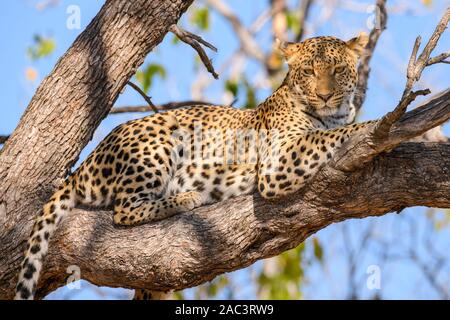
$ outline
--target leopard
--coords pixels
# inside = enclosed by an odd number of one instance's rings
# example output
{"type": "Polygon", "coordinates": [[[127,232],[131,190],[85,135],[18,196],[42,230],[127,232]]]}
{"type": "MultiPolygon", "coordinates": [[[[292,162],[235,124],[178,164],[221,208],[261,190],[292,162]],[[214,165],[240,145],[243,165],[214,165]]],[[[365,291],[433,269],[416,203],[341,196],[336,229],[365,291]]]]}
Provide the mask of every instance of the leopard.
{"type": "MultiPolygon", "coordinates": [[[[15,299],[34,299],[39,277],[50,240],[61,220],[80,204],[95,207],[111,206],[113,210],[113,223],[119,227],[130,227],[146,223],[154,223],[197,208],[234,197],[258,192],[267,201],[276,200],[298,191],[305,186],[347,140],[372,128],[376,121],[355,123],[356,111],[352,102],[355,95],[358,78],[358,66],[368,41],[368,35],[362,32],[347,41],[333,36],[322,36],[309,38],[301,42],[279,42],[278,49],[287,64],[287,74],[278,88],[254,109],[240,109],[230,106],[199,105],[156,113],[121,124],[111,131],[79,166],[64,180],[38,214],[28,241],[16,288],[15,299]]],[[[135,299],[163,299],[168,293],[135,287],[135,299]]]]}

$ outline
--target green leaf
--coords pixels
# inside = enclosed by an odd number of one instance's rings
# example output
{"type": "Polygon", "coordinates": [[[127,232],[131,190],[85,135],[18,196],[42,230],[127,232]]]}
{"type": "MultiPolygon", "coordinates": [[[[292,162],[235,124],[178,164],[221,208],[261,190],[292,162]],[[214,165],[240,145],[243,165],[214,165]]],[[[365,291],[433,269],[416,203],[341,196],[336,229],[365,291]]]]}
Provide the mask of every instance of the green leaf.
{"type": "Polygon", "coordinates": [[[246,97],[245,108],[250,109],[255,108],[257,105],[256,94],[254,89],[249,83],[246,79],[243,81],[246,92],[246,97]]]}
{"type": "Polygon", "coordinates": [[[220,275],[211,281],[207,283],[201,285],[195,288],[195,290],[194,295],[195,299],[207,299],[214,298],[224,290],[230,283],[229,279],[228,279],[227,275],[220,275]]]}
{"type": "Polygon", "coordinates": [[[180,43],[180,41],[178,37],[174,35],[172,38],[171,44],[172,42],[172,44],[176,44],[180,43]]]}
{"type": "Polygon", "coordinates": [[[317,238],[313,238],[313,247],[314,255],[318,261],[322,263],[323,261],[323,249],[320,243],[317,238]]]}
{"type": "Polygon", "coordinates": [[[163,66],[158,64],[149,64],[142,70],[138,70],[136,73],[136,78],[141,87],[143,91],[147,94],[152,85],[154,77],[158,76],[164,80],[166,76],[166,72],[163,66]]]}
{"type": "Polygon", "coordinates": [[[289,12],[286,14],[286,18],[287,28],[297,35],[300,31],[300,26],[298,18],[294,12],[289,12]]]}
{"type": "Polygon", "coordinates": [[[191,23],[192,23],[202,30],[208,30],[210,24],[209,21],[209,9],[205,7],[201,7],[194,10],[191,16],[191,23]]]}
{"type": "Polygon", "coordinates": [[[296,248],[283,253],[278,256],[265,261],[265,266],[257,279],[258,295],[260,299],[300,299],[302,295],[301,292],[301,284],[304,274],[302,264],[302,259],[304,251],[304,244],[301,244],[296,248]]]}
{"type": "Polygon", "coordinates": [[[234,97],[236,97],[238,93],[239,89],[239,86],[237,81],[227,80],[225,83],[225,90],[229,91],[234,97]]]}
{"type": "Polygon", "coordinates": [[[174,300],[183,300],[185,299],[183,291],[178,291],[174,292],[173,296],[174,298],[174,300]]]}
{"type": "Polygon", "coordinates": [[[27,48],[27,54],[29,58],[33,61],[35,61],[48,56],[52,53],[53,53],[56,47],[56,43],[54,39],[52,38],[46,38],[39,35],[35,35],[33,41],[34,41],[33,45],[27,48]]]}

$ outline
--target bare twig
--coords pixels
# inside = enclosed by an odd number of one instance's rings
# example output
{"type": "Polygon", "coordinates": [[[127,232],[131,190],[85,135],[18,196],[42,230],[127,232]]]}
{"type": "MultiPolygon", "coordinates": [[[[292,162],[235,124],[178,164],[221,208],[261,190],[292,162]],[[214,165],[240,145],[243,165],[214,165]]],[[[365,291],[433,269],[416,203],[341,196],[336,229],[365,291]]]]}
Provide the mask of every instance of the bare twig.
{"type": "Polygon", "coordinates": [[[365,99],[368,81],[370,70],[370,62],[372,57],[379,38],[381,34],[386,27],[387,21],[386,0],[377,0],[376,7],[377,5],[377,20],[375,25],[371,31],[369,37],[369,41],[366,47],[365,53],[362,57],[358,69],[358,80],[356,88],[356,93],[353,102],[357,112],[360,110],[365,99]]]}
{"type": "Polygon", "coordinates": [[[137,85],[130,81],[128,81],[127,84],[137,91],[144,99],[148,104],[151,109],[156,113],[158,113],[158,109],[155,106],[151,100],[151,98],[145,94],[146,93],[141,90],[137,85]]]}
{"type": "MultiPolygon", "coordinates": [[[[241,74],[241,70],[244,65],[247,58],[256,59],[260,64],[261,62],[269,74],[271,70],[270,59],[263,54],[257,54],[262,51],[254,37],[271,18],[278,13],[279,7],[271,8],[264,11],[251,23],[247,29],[242,24],[238,19],[236,15],[232,12],[230,8],[223,9],[219,4],[218,9],[210,4],[218,13],[227,12],[227,16],[224,16],[225,19],[238,24],[234,29],[238,28],[243,32],[239,33],[235,32],[241,44],[239,48],[233,52],[219,68],[219,74],[231,69],[233,73],[230,78],[233,78],[234,75],[241,74]],[[250,43],[246,42],[248,46],[244,47],[244,41],[247,39],[251,39],[250,43]],[[257,56],[252,55],[252,53],[259,55],[257,56]],[[230,68],[231,65],[234,68],[230,68]]],[[[197,79],[192,86],[192,96],[197,99],[203,99],[203,90],[211,83],[211,79],[199,74],[197,79]]]]}
{"type": "Polygon", "coordinates": [[[358,264],[359,259],[362,254],[366,252],[366,248],[373,232],[374,224],[371,224],[364,230],[363,235],[359,241],[358,247],[352,244],[350,234],[350,230],[348,230],[348,224],[343,224],[341,229],[347,258],[348,272],[347,271],[349,286],[348,299],[353,300],[358,299],[357,284],[358,282],[356,269],[358,264]]]}
{"type": "MultiPolygon", "coordinates": [[[[197,105],[217,105],[212,103],[203,101],[189,100],[190,101],[171,102],[159,105],[155,105],[155,108],[160,111],[165,110],[171,110],[179,108],[197,105]]],[[[150,107],[146,106],[124,106],[111,109],[110,114],[115,114],[135,112],[149,112],[154,110],[150,107]]]]}
{"type": "Polygon", "coordinates": [[[211,44],[207,42],[199,36],[192,33],[181,28],[174,24],[168,29],[173,33],[182,41],[191,46],[195,50],[196,50],[201,60],[207,69],[213,76],[216,80],[219,77],[214,68],[209,58],[203,49],[200,44],[204,45],[215,52],[217,52],[217,48],[211,44]]]}
{"type": "Polygon", "coordinates": [[[450,51],[449,51],[442,53],[435,57],[429,59],[427,63],[427,66],[438,63],[443,63],[450,64],[450,61],[447,61],[446,58],[450,57],[450,51]]]}
{"type": "MultiPolygon", "coordinates": [[[[214,104],[210,102],[193,100],[188,100],[186,101],[174,102],[170,102],[163,104],[159,105],[147,106],[125,106],[112,108],[109,113],[110,114],[133,113],[157,112],[159,111],[170,110],[197,105],[203,105],[216,106],[219,104],[214,104]]],[[[0,135],[0,145],[4,144],[10,136],[8,135],[0,135]]]]}
{"type": "Polygon", "coordinates": [[[300,0],[299,17],[299,31],[295,39],[296,42],[300,42],[302,40],[305,33],[305,29],[306,21],[308,17],[313,0],[300,0]]]}
{"type": "Polygon", "coordinates": [[[286,18],[287,8],[285,0],[271,0],[271,5],[273,14],[272,21],[272,34],[274,41],[278,38],[283,41],[286,41],[287,31],[287,20],[286,18]]]}
{"type": "MultiPolygon", "coordinates": [[[[239,197],[181,214],[158,223],[144,225],[139,228],[121,229],[113,226],[111,213],[101,212],[78,211],[66,219],[53,240],[38,294],[40,296],[56,288],[60,283],[64,283],[64,269],[58,266],[76,264],[82,266],[83,278],[99,285],[144,288],[155,290],[178,290],[205,282],[222,273],[245,267],[260,259],[270,257],[296,246],[314,232],[332,223],[355,217],[361,218],[371,215],[381,215],[405,207],[421,205],[440,207],[450,207],[448,173],[445,169],[449,164],[450,147],[445,144],[424,144],[410,143],[382,156],[378,161],[367,165],[362,172],[345,174],[328,165],[317,175],[305,189],[280,201],[268,202],[255,195],[239,197]],[[95,268],[89,267],[90,259],[82,259],[86,251],[86,239],[92,242],[92,236],[98,245],[88,253],[96,259],[95,268]],[[139,268],[134,267],[138,264],[129,263],[124,267],[118,267],[118,261],[135,261],[140,260],[139,268]],[[101,241],[95,238],[100,232],[93,232],[94,225],[96,230],[101,230],[101,241]],[[62,254],[67,246],[70,242],[70,254],[62,254]],[[189,244],[189,254],[185,253],[189,244]],[[131,246],[137,250],[128,250],[131,246]],[[195,269],[195,273],[188,272],[195,269]]],[[[432,101],[406,114],[405,120],[396,125],[398,130],[407,131],[416,124],[430,123],[435,124],[448,118],[450,105],[448,93],[436,101],[432,101]],[[437,114],[445,118],[439,120],[437,114]]]]}
{"type": "Polygon", "coordinates": [[[229,21],[237,36],[239,38],[241,47],[244,52],[251,57],[265,64],[266,59],[262,49],[253,37],[253,36],[229,7],[225,3],[220,0],[207,0],[206,2],[226,19],[229,21]]]}
{"type": "MultiPolygon", "coordinates": [[[[339,170],[347,172],[353,171],[361,168],[369,162],[376,156],[383,152],[391,150],[399,144],[422,134],[433,128],[438,126],[444,123],[450,119],[450,88],[431,98],[428,102],[405,114],[403,113],[406,105],[411,101],[406,99],[402,100],[395,110],[383,117],[368,135],[356,136],[348,141],[340,150],[338,150],[332,161],[332,167],[339,170]],[[418,115],[424,115],[424,118],[419,120],[418,115]]],[[[412,99],[418,95],[426,93],[426,89],[421,91],[411,93],[408,99],[412,99]]]]}
{"type": "MultiPolygon", "coordinates": [[[[423,51],[417,59],[417,57],[421,42],[421,37],[419,36],[416,38],[408,64],[407,71],[407,80],[403,94],[402,101],[412,94],[415,95],[411,91],[414,85],[420,78],[425,67],[438,63],[447,63],[449,62],[444,60],[450,55],[450,51],[445,52],[430,59],[431,52],[435,47],[441,35],[444,31],[449,20],[450,13],[450,8],[448,8],[436,28],[425,47],[423,51]]],[[[442,127],[437,127],[432,129],[432,131],[424,133],[421,137],[416,137],[412,140],[417,141],[440,141],[447,141],[447,139],[442,132],[442,127]]]]}
{"type": "MultiPolygon", "coordinates": [[[[388,113],[378,122],[369,135],[356,142],[354,146],[363,157],[357,161],[353,158],[351,161],[349,156],[345,157],[348,161],[341,161],[340,166],[346,170],[359,168],[369,161],[378,154],[385,151],[389,151],[407,138],[413,138],[436,126],[428,127],[416,124],[409,134],[414,131],[414,135],[397,135],[393,134],[393,126],[402,118],[406,111],[408,106],[420,95],[426,95],[430,93],[430,89],[412,91],[413,84],[419,80],[423,70],[427,65],[431,53],[445,29],[450,17],[450,8],[448,8],[444,14],[420,55],[416,58],[418,54],[421,41],[421,36],[417,37],[409,60],[407,71],[407,82],[401,100],[393,111],[388,113]]],[[[443,94],[435,99],[449,98],[450,90],[446,90],[443,94]]],[[[449,119],[449,115],[445,114],[439,118],[444,122],[449,119]]],[[[444,110],[448,112],[449,106],[449,101],[444,101],[444,110]]]]}
{"type": "Polygon", "coordinates": [[[417,58],[421,42],[421,37],[419,36],[416,38],[408,64],[407,71],[407,80],[401,100],[395,109],[382,118],[373,132],[373,138],[380,141],[386,140],[389,135],[392,125],[399,120],[406,111],[408,106],[414,101],[417,96],[422,95],[426,95],[430,93],[429,89],[413,91],[412,90],[413,85],[419,80],[424,69],[428,64],[432,50],[434,49],[441,35],[444,31],[448,23],[450,16],[450,8],[448,8],[444,14],[423,50],[417,58]]]}
{"type": "MultiPolygon", "coordinates": [[[[448,299],[449,297],[448,289],[437,281],[437,277],[444,266],[445,261],[443,257],[438,254],[434,245],[432,241],[431,242],[428,235],[428,238],[425,244],[428,251],[432,256],[434,261],[423,261],[419,253],[418,254],[417,244],[414,242],[410,242],[408,250],[407,249],[409,259],[414,262],[416,266],[420,269],[427,280],[442,300],[443,299],[448,299]]],[[[419,237],[417,227],[416,225],[411,225],[411,239],[418,239],[419,237]]]]}
{"type": "MultiPolygon", "coordinates": [[[[419,80],[424,69],[429,63],[431,53],[436,46],[439,39],[446,28],[450,17],[450,7],[448,7],[445,12],[435,29],[433,33],[418,58],[416,58],[421,41],[421,36],[417,37],[414,45],[410,59],[408,64],[407,73],[407,80],[403,94],[402,99],[406,97],[411,91],[414,84],[419,80]]],[[[434,61],[434,58],[430,59],[434,61]]]]}
{"type": "Polygon", "coordinates": [[[432,92],[428,89],[420,90],[412,92],[403,99],[400,102],[394,110],[385,115],[377,125],[374,131],[374,139],[385,139],[389,134],[391,128],[393,124],[399,120],[406,111],[408,106],[419,96],[423,95],[427,95],[432,92]]]}

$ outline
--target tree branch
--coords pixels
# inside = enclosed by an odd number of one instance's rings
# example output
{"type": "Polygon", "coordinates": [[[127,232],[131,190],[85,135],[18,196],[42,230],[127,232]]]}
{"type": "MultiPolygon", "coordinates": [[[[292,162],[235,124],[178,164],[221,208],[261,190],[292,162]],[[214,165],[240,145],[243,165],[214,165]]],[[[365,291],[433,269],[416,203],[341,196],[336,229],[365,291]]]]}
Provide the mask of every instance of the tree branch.
{"type": "MultiPolygon", "coordinates": [[[[127,106],[115,107],[110,110],[109,114],[134,113],[143,113],[163,111],[172,110],[180,108],[198,105],[204,105],[215,106],[219,105],[209,102],[197,100],[188,100],[186,101],[174,102],[170,102],[159,105],[147,106],[127,106]]],[[[10,136],[8,135],[0,135],[0,144],[4,144],[10,136]]],[[[147,97],[145,93],[143,94],[147,97]]],[[[135,84],[132,85],[136,86],[135,84]]]]}
{"type": "Polygon", "coordinates": [[[430,58],[427,62],[427,66],[432,65],[437,63],[441,63],[450,64],[450,61],[446,61],[445,59],[449,57],[450,57],[450,51],[449,51],[442,53],[436,57],[430,58]]]}
{"type": "Polygon", "coordinates": [[[382,215],[404,207],[417,206],[450,207],[450,144],[428,144],[406,143],[390,153],[379,157],[362,170],[347,174],[334,170],[323,170],[307,189],[279,202],[268,202],[255,195],[236,198],[179,215],[162,222],[131,228],[118,228],[113,226],[111,211],[97,212],[78,210],[66,219],[50,244],[50,250],[38,295],[42,297],[64,283],[67,265],[78,265],[81,270],[81,277],[95,284],[114,287],[143,288],[159,290],[179,290],[201,284],[220,274],[246,267],[258,260],[273,256],[298,245],[312,234],[333,223],[348,219],[382,215]]]}
{"type": "MultiPolygon", "coordinates": [[[[154,106],[156,109],[161,111],[166,110],[170,110],[197,105],[208,105],[213,106],[218,105],[210,102],[193,100],[186,101],[174,102],[170,102],[163,104],[154,106]]],[[[140,112],[149,112],[153,111],[153,108],[148,106],[123,106],[119,107],[115,107],[111,109],[110,114],[128,113],[135,112],[133,113],[140,112]]]]}
{"type": "Polygon", "coordinates": [[[357,112],[360,110],[364,102],[366,95],[368,80],[370,72],[370,63],[375,49],[381,34],[386,28],[387,23],[387,19],[386,0],[377,0],[376,5],[376,19],[375,24],[369,35],[369,41],[367,45],[363,56],[361,57],[360,62],[358,69],[358,81],[356,87],[356,93],[353,102],[357,112]]]}
{"type": "Polygon", "coordinates": [[[312,5],[314,1],[312,0],[300,0],[299,11],[299,22],[298,20],[299,26],[299,31],[297,35],[296,34],[295,42],[299,42],[302,41],[305,33],[306,20],[307,20],[310,11],[311,5],[312,5]]]}
{"type": "Polygon", "coordinates": [[[10,135],[1,135],[0,138],[0,144],[3,144],[8,140],[9,136],[10,135]]]}
{"type": "Polygon", "coordinates": [[[212,45],[204,40],[200,37],[179,27],[175,24],[168,29],[173,33],[182,41],[188,44],[196,50],[201,60],[207,69],[213,76],[217,80],[219,77],[214,68],[210,60],[200,44],[204,45],[215,52],[217,52],[217,48],[212,45]]]}
{"type": "Polygon", "coordinates": [[[40,85],[15,130],[0,152],[0,257],[0,299],[11,298],[28,236],[37,215],[56,187],[67,174],[76,161],[81,151],[92,137],[95,130],[101,121],[107,114],[126,84],[143,62],[148,53],[163,40],[171,25],[175,24],[193,0],[136,0],[132,1],[118,0],[106,0],[100,11],[84,31],[80,34],[49,75],[40,85]]]}
{"type": "Polygon", "coordinates": [[[229,21],[236,34],[240,41],[241,47],[246,54],[264,64],[265,64],[266,60],[264,53],[247,28],[243,25],[239,19],[225,3],[220,0],[206,0],[206,2],[226,19],[229,21]]]}
{"type": "MultiPolygon", "coordinates": [[[[149,108],[156,113],[160,112],[158,110],[151,100],[151,98],[147,95],[146,95],[144,91],[140,89],[141,88],[129,80],[127,83],[130,86],[140,94],[148,104],[149,108]]],[[[110,112],[111,114],[111,111],[110,112]]]]}
{"type": "Polygon", "coordinates": [[[287,21],[286,17],[287,11],[287,6],[285,0],[270,0],[271,12],[273,12],[272,23],[272,29],[273,43],[277,39],[283,41],[287,41],[287,21]]]}
{"type": "MultiPolygon", "coordinates": [[[[63,284],[66,277],[65,268],[70,265],[77,265],[81,270],[81,277],[98,285],[159,290],[178,290],[197,285],[210,280],[220,274],[246,267],[257,260],[273,256],[298,245],[310,235],[332,223],[347,219],[381,215],[406,207],[415,206],[450,207],[450,144],[440,144],[406,143],[399,146],[390,153],[382,153],[366,162],[363,168],[351,171],[341,170],[340,162],[364,158],[351,144],[344,145],[342,151],[310,181],[307,187],[292,195],[276,201],[265,201],[257,194],[232,199],[184,213],[163,221],[131,228],[115,227],[112,222],[112,212],[106,211],[75,210],[64,222],[52,239],[38,294],[41,297],[63,284]]],[[[450,117],[450,89],[435,98],[403,116],[391,129],[392,140],[406,139],[443,122],[450,117]]]]}
{"type": "MultiPolygon", "coordinates": [[[[430,94],[430,89],[411,91],[414,84],[419,80],[424,69],[428,64],[432,50],[434,49],[441,35],[445,30],[450,18],[450,8],[448,8],[444,14],[419,57],[417,58],[418,51],[421,43],[421,36],[417,37],[414,44],[407,68],[407,80],[403,94],[401,99],[395,110],[387,114],[377,125],[370,137],[365,137],[365,141],[360,141],[354,145],[359,144],[357,148],[361,151],[367,151],[367,153],[361,153],[366,156],[366,160],[360,159],[353,159],[353,162],[343,165],[342,168],[346,167],[346,170],[352,170],[356,167],[361,167],[366,161],[370,161],[373,156],[383,151],[388,151],[400,142],[405,141],[405,139],[400,139],[394,143],[390,136],[390,132],[392,125],[400,119],[406,111],[408,106],[415,100],[417,96],[430,94]]],[[[378,0],[377,4],[380,12],[380,24],[386,24],[385,0],[378,0]]],[[[367,86],[367,77],[363,77],[365,84],[361,84],[367,86]]],[[[376,34],[376,28],[371,32],[371,36],[376,34]]],[[[439,55],[436,59],[441,59],[443,55],[439,55]]],[[[411,136],[411,138],[416,138],[417,134],[411,136]]],[[[359,89],[365,92],[365,87],[359,89]]],[[[356,97],[366,95],[357,94],[356,97]]],[[[436,128],[434,125],[428,129],[436,128]]],[[[358,102],[362,104],[362,100],[358,102]]],[[[421,132],[426,133],[426,130],[421,132]]]]}
{"type": "Polygon", "coordinates": [[[430,101],[407,113],[403,114],[405,106],[403,104],[407,100],[403,100],[394,111],[389,113],[378,122],[369,134],[355,137],[347,142],[336,154],[331,163],[331,166],[340,171],[349,172],[357,170],[363,167],[381,153],[389,151],[402,142],[420,135],[433,128],[442,124],[450,119],[450,88],[433,97],[430,101]]]}
{"type": "Polygon", "coordinates": [[[403,94],[402,99],[409,95],[411,92],[413,85],[419,80],[424,69],[429,64],[430,56],[433,50],[436,46],[439,39],[446,28],[450,18],[450,7],[448,7],[445,12],[435,29],[433,33],[425,46],[421,54],[417,57],[418,52],[421,42],[421,36],[417,37],[414,45],[410,59],[408,64],[407,73],[407,80],[403,94]]]}

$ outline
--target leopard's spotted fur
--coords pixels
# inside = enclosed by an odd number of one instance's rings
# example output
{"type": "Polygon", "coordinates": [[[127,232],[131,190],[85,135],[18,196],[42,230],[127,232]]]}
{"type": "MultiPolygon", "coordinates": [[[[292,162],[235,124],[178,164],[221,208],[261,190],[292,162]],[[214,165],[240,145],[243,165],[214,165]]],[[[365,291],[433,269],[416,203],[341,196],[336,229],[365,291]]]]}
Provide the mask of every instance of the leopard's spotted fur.
{"type": "MultiPolygon", "coordinates": [[[[210,106],[197,106],[149,116],[120,125],[107,136],[49,200],[38,217],[29,240],[17,287],[16,298],[21,299],[33,298],[49,239],[62,217],[78,204],[101,206],[114,204],[114,222],[119,225],[131,225],[163,219],[199,206],[258,190],[262,196],[269,199],[282,196],[295,191],[302,187],[332,155],[334,151],[353,133],[368,127],[370,123],[350,124],[354,119],[354,111],[351,102],[357,79],[357,61],[367,41],[367,36],[362,34],[346,42],[333,37],[322,37],[312,38],[300,43],[289,43],[280,45],[289,66],[289,71],[282,85],[265,101],[254,110],[238,110],[230,107],[210,106]],[[251,152],[250,139],[244,139],[241,148],[237,141],[249,133],[256,134],[256,153],[251,152]],[[200,158],[195,147],[186,143],[198,138],[200,142],[200,158]]],[[[157,294],[138,291],[135,298],[161,296],[157,294]]]]}

